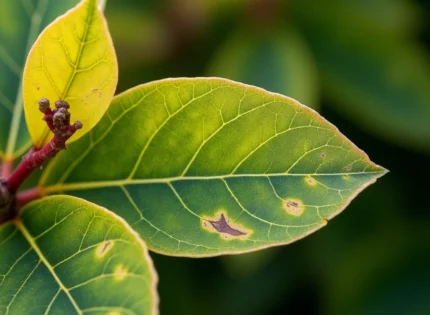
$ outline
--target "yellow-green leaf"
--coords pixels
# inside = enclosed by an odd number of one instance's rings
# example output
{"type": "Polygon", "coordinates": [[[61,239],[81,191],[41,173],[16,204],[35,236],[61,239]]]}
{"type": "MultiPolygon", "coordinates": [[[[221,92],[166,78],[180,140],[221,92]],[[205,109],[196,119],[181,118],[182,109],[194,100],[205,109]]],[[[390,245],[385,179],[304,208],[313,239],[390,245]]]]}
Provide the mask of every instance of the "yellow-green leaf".
{"type": "Polygon", "coordinates": [[[40,183],[42,194],[66,193],[78,196],[107,207],[121,216],[141,235],[151,250],[170,255],[187,256],[210,256],[231,253],[239,253],[293,242],[326,225],[328,220],[342,211],[357,194],[387,171],[370,161],[368,157],[328,122],[311,109],[292,99],[257,88],[226,80],[211,78],[201,79],[174,79],[155,82],[132,89],[115,98],[106,115],[91,132],[70,146],[68,151],[61,154],[46,168],[40,183]]]}
{"type": "Polygon", "coordinates": [[[116,88],[118,73],[116,57],[111,38],[104,18],[95,0],[83,0],[79,5],[56,20],[43,31],[31,50],[24,71],[23,86],[25,115],[30,134],[36,147],[41,147],[50,140],[50,135],[47,127],[41,119],[41,114],[38,109],[39,98],[46,97],[53,103],[60,99],[68,101],[71,106],[72,120],[82,120],[84,128],[73,136],[71,141],[76,140],[94,127],[104,114],[110,103],[116,88]]]}
{"type": "Polygon", "coordinates": [[[9,162],[18,157],[30,148],[31,144],[31,140],[27,130],[23,113],[22,86],[22,76],[24,67],[28,52],[42,30],[61,14],[76,5],[79,0],[44,0],[42,1],[1,1],[0,4],[0,157],[9,162]]]}
{"type": "Polygon", "coordinates": [[[145,245],[135,232],[120,218],[108,210],[77,198],[66,196],[54,196],[32,203],[25,207],[20,218],[0,226],[0,314],[17,315],[29,314],[33,315],[46,314],[139,314],[146,315],[158,313],[158,297],[156,291],[157,277],[145,245]]]}

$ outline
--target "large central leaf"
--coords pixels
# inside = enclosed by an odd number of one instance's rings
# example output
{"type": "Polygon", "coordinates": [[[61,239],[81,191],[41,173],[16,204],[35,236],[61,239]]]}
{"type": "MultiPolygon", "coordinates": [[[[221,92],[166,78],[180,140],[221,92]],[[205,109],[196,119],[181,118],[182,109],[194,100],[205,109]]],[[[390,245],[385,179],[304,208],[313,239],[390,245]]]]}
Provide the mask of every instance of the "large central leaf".
{"type": "Polygon", "coordinates": [[[16,315],[29,314],[33,315],[46,314],[157,314],[158,300],[155,286],[157,279],[145,245],[123,220],[105,209],[83,200],[67,196],[55,196],[31,204],[24,208],[21,218],[0,226],[0,303],[0,314],[16,315]]]}
{"type": "Polygon", "coordinates": [[[333,126],[312,110],[289,98],[260,89],[221,79],[174,79],[155,82],[135,88],[115,98],[106,115],[90,133],[70,146],[69,150],[56,158],[46,170],[40,184],[43,193],[50,194],[64,192],[82,197],[108,207],[126,219],[147,243],[150,249],[164,254],[186,256],[206,256],[249,251],[295,241],[326,225],[328,220],[343,210],[358,193],[387,171],[376,165],[333,126]]]}

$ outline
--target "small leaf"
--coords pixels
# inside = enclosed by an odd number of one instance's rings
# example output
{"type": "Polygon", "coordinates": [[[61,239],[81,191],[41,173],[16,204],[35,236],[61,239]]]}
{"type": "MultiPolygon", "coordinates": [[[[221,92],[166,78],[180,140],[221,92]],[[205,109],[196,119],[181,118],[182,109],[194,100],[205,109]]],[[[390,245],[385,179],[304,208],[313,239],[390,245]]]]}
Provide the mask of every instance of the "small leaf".
{"type": "Polygon", "coordinates": [[[59,99],[69,101],[73,119],[83,121],[84,128],[68,141],[75,141],[94,127],[103,115],[111,102],[117,83],[118,73],[116,57],[111,38],[104,18],[98,7],[96,0],[83,0],[78,6],[56,20],[43,31],[30,52],[26,65],[23,78],[24,106],[27,123],[31,136],[36,147],[40,147],[46,144],[50,139],[49,131],[42,120],[37,105],[40,98],[46,97],[53,103],[59,99]]]}
{"type": "Polygon", "coordinates": [[[46,168],[40,183],[42,192],[46,194],[64,192],[84,198],[108,207],[127,220],[147,243],[150,249],[164,254],[183,256],[211,256],[229,253],[240,253],[293,242],[326,225],[328,220],[341,212],[358,193],[385,173],[385,169],[372,163],[366,155],[314,111],[292,99],[257,88],[221,79],[172,79],[155,82],[132,89],[115,98],[106,115],[90,133],[69,147],[67,154],[61,154],[46,168]]]}
{"type": "Polygon", "coordinates": [[[77,0],[63,0],[59,1],[51,0],[46,0],[35,3],[30,1],[5,1],[1,3],[0,16],[0,157],[8,160],[12,160],[28,150],[31,144],[31,140],[26,127],[23,113],[22,92],[21,79],[26,58],[29,50],[43,28],[68,9],[69,9],[79,1],[77,0]]]}
{"type": "Polygon", "coordinates": [[[25,314],[85,314],[89,313],[106,314],[157,314],[158,300],[156,290],[157,278],[145,245],[122,219],[105,209],[80,199],[64,196],[48,197],[30,204],[23,209],[22,218],[0,226],[0,314],[20,315],[25,314]]]}
{"type": "Polygon", "coordinates": [[[317,70],[305,42],[298,33],[291,27],[277,30],[269,29],[265,31],[261,30],[258,32],[252,29],[242,29],[234,33],[224,44],[211,63],[208,72],[210,76],[224,77],[233,80],[257,86],[301,100],[305,104],[316,109],[318,102],[317,70]]]}

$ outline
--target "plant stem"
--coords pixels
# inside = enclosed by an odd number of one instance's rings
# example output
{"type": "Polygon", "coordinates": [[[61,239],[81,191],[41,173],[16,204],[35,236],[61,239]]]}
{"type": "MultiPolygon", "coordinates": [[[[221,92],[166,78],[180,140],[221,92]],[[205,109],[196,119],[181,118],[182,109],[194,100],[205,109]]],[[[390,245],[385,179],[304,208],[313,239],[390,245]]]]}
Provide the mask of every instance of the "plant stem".
{"type": "Polygon", "coordinates": [[[33,171],[41,166],[46,161],[52,158],[65,147],[65,140],[55,135],[51,141],[43,148],[40,150],[36,151],[32,148],[22,161],[18,166],[12,173],[8,179],[7,184],[8,188],[11,193],[16,193],[23,182],[30,176],[33,171]]]}
{"type": "Polygon", "coordinates": [[[1,178],[5,179],[9,177],[12,171],[13,166],[13,162],[9,160],[3,160],[3,162],[1,166],[0,173],[0,178],[1,178]]]}
{"type": "Polygon", "coordinates": [[[15,215],[15,197],[14,195],[10,193],[9,189],[8,189],[6,181],[0,179],[0,223],[2,223],[15,215]]]}
{"type": "Polygon", "coordinates": [[[6,179],[0,179],[0,223],[14,217],[18,214],[19,207],[42,196],[41,191],[37,188],[24,192],[18,194],[18,198],[16,198],[16,194],[23,183],[32,173],[36,169],[42,166],[43,163],[56,156],[62,150],[66,149],[66,142],[77,130],[82,128],[82,122],[76,121],[72,126],[70,123],[71,114],[68,110],[70,106],[67,102],[60,100],[55,103],[55,109],[51,111],[49,100],[42,98],[39,102],[39,109],[44,115],[44,119],[48,127],[54,134],[52,140],[41,149],[32,148],[23,159],[16,169],[11,172],[12,166],[12,162],[5,161],[1,169],[1,176],[6,179]]]}
{"type": "Polygon", "coordinates": [[[28,203],[42,197],[42,193],[40,188],[35,188],[20,192],[19,192],[16,199],[17,205],[20,209],[21,208],[28,203]]]}

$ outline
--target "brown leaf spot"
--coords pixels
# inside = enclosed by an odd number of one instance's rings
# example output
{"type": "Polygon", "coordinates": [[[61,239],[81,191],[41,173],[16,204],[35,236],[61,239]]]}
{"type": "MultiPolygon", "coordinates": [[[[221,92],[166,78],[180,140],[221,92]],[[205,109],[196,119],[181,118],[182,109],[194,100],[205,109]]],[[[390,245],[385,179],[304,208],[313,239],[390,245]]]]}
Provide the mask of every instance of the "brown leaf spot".
{"type": "Polygon", "coordinates": [[[102,243],[98,246],[97,245],[96,251],[96,255],[98,258],[102,258],[103,257],[113,248],[114,244],[114,242],[110,240],[109,240],[102,243]]]}
{"type": "Polygon", "coordinates": [[[307,176],[305,179],[306,183],[311,186],[313,186],[317,185],[317,181],[312,177],[311,176],[307,176]]]}
{"type": "Polygon", "coordinates": [[[348,172],[352,170],[352,166],[350,165],[349,164],[346,168],[346,169],[348,172]]]}
{"type": "Polygon", "coordinates": [[[209,221],[209,222],[218,232],[228,234],[232,236],[238,236],[245,235],[247,234],[239,230],[235,229],[230,226],[226,220],[225,216],[222,212],[221,215],[221,216],[218,221],[209,221]]]}
{"type": "Polygon", "coordinates": [[[296,199],[287,199],[283,201],[283,207],[288,214],[295,216],[300,216],[302,215],[304,211],[304,207],[301,201],[296,199]]]}
{"type": "Polygon", "coordinates": [[[320,157],[323,159],[325,159],[326,155],[325,153],[321,153],[320,157]]]}
{"type": "Polygon", "coordinates": [[[223,211],[216,213],[215,217],[204,217],[202,220],[202,227],[207,231],[219,233],[222,238],[227,240],[235,238],[245,239],[249,237],[252,232],[248,230],[239,224],[235,224],[231,223],[227,216],[227,214],[223,211]]]}
{"type": "Polygon", "coordinates": [[[100,89],[96,88],[92,90],[92,93],[97,94],[98,98],[102,98],[103,94],[100,89]]]}

